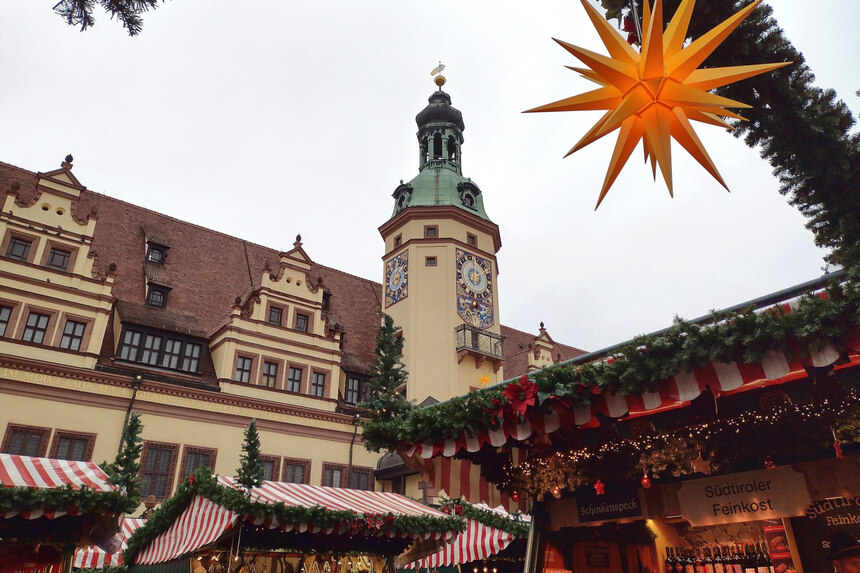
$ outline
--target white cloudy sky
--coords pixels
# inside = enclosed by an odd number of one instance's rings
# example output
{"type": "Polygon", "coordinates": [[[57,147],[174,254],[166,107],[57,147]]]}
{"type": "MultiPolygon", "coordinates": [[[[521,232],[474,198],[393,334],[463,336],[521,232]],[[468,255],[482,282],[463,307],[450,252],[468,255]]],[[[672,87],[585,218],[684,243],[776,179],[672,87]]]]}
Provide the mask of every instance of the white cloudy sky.
{"type": "MultiPolygon", "coordinates": [[[[75,173],[90,189],[278,249],[288,249],[299,232],[310,255],[318,262],[379,281],[382,244],[376,228],[390,216],[394,186],[418,172],[414,117],[434,88],[429,73],[440,59],[446,64],[447,90],[465,118],[464,172],[482,188],[488,213],[502,229],[499,284],[502,322],[532,332],[542,320],[556,340],[592,350],[669,325],[674,315],[690,318],[819,276],[824,261],[801,217],[779,194],[768,165],[752,150],[721,130],[703,126],[698,130],[732,191],[729,195],[678,146],[674,156],[675,200],[634,155],[597,213],[593,209],[615,138],[607,138],[564,160],[562,156],[600,114],[520,114],[522,110],[590,89],[588,84],[562,66],[577,63],[549,38],[554,37],[604,52],[577,0],[530,2],[294,1],[172,0],[146,16],[143,34],[133,39],[100,12],[96,27],[83,33],[66,26],[51,10],[54,1],[0,0],[0,160],[35,171],[54,169],[68,152],[75,154],[75,173]]],[[[860,23],[858,0],[771,0],[777,19],[816,74],[818,85],[834,88],[855,112],[860,111],[856,57],[860,50],[860,23]]]]}

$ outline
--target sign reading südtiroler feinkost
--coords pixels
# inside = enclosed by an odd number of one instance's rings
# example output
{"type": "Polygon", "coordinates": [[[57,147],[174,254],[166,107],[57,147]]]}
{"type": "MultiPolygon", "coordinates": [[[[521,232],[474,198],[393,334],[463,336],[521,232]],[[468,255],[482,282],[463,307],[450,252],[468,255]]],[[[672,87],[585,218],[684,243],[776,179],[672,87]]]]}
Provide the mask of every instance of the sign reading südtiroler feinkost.
{"type": "Polygon", "coordinates": [[[678,494],[682,516],[695,526],[699,526],[780,518],[803,515],[810,502],[805,476],[789,467],[762,470],[689,481],[683,484],[678,494]]]}

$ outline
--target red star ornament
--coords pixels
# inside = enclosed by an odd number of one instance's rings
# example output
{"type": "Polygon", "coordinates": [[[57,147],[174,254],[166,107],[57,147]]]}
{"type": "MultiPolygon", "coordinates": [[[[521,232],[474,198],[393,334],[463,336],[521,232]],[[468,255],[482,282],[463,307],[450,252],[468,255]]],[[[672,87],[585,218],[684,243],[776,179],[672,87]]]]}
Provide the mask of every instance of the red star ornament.
{"type": "Polygon", "coordinates": [[[594,484],[593,486],[595,490],[597,495],[604,495],[605,493],[605,485],[599,478],[594,484]]]}

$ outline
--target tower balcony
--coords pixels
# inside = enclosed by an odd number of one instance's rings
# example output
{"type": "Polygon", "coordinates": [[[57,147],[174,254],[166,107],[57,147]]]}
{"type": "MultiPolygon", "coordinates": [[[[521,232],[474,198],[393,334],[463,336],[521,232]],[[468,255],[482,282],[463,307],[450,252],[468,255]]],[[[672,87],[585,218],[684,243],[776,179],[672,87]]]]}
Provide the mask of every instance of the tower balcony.
{"type": "Polygon", "coordinates": [[[476,369],[480,367],[487,359],[492,363],[494,372],[497,372],[504,359],[503,345],[504,337],[499,334],[465,324],[455,326],[456,348],[459,364],[467,355],[475,358],[476,369]]]}

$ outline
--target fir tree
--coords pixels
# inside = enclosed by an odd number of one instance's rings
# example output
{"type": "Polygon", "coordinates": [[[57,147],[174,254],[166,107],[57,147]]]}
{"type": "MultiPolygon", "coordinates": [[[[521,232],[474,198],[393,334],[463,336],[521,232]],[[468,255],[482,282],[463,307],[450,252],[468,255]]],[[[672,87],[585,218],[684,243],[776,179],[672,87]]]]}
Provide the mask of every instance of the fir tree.
{"type": "MultiPolygon", "coordinates": [[[[404,414],[414,407],[400,390],[407,382],[408,374],[401,360],[404,341],[403,337],[398,335],[392,318],[386,314],[379,312],[383,323],[377,333],[375,353],[376,357],[370,368],[371,376],[367,383],[367,398],[359,406],[370,410],[369,419],[362,425],[362,433],[368,443],[378,443],[375,437],[384,427],[386,423],[404,414]]],[[[378,451],[379,447],[371,450],[378,451]]]]}
{"type": "Polygon", "coordinates": [[[261,460],[260,441],[256,423],[256,419],[252,419],[251,423],[244,433],[244,442],[242,446],[241,465],[237,470],[238,476],[238,483],[246,489],[249,498],[252,488],[260,485],[264,477],[264,473],[261,460]]]}
{"type": "MultiPolygon", "coordinates": [[[[758,149],[762,157],[770,163],[780,182],[780,192],[808,218],[807,227],[814,233],[816,245],[832,249],[831,261],[847,267],[856,266],[860,260],[860,211],[857,207],[857,191],[860,187],[860,135],[850,132],[855,120],[847,105],[839,99],[834,91],[813,86],[814,77],[801,53],[794,48],[777,25],[769,6],[762,4],[754,10],[705,62],[704,68],[786,61],[792,61],[792,65],[717,89],[714,93],[752,105],[752,109],[734,110],[749,120],[735,123],[735,136],[743,136],[747,145],[758,149]]],[[[688,32],[688,38],[698,38],[747,4],[751,0],[700,0],[696,5],[688,32]]],[[[631,42],[636,40],[629,0],[601,0],[607,19],[617,18],[625,30],[632,33],[631,42]]],[[[681,0],[663,0],[663,14],[667,22],[675,12],[681,0]]],[[[642,0],[635,0],[640,18],[642,13],[642,0]]]]}
{"type": "Polygon", "coordinates": [[[143,447],[143,441],[141,437],[143,427],[139,413],[132,411],[128,423],[122,432],[122,447],[112,464],[103,464],[105,471],[109,475],[110,482],[125,490],[128,498],[128,502],[125,511],[129,513],[135,510],[140,502],[141,481],[139,476],[141,468],[140,458],[143,447]]]}
{"type": "Polygon", "coordinates": [[[140,33],[143,23],[141,16],[144,12],[156,9],[159,0],[59,0],[52,9],[58,14],[70,25],[80,26],[82,32],[96,23],[93,13],[96,4],[100,5],[112,18],[116,18],[123,26],[131,37],[140,33]]]}

